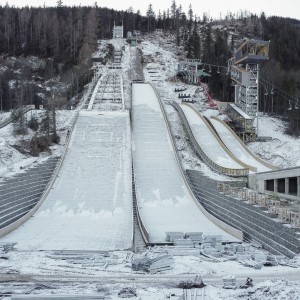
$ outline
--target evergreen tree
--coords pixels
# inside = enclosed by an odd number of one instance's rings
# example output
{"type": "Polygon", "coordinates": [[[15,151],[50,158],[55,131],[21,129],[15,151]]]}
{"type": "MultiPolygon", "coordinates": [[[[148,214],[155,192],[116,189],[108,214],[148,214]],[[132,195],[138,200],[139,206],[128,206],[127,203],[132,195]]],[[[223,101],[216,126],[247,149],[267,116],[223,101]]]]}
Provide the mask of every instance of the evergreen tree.
{"type": "Polygon", "coordinates": [[[193,29],[192,34],[189,39],[188,43],[187,52],[187,57],[193,59],[200,59],[200,55],[201,53],[200,49],[201,49],[200,41],[200,37],[197,31],[197,24],[195,21],[193,29]]]}
{"type": "Polygon", "coordinates": [[[176,20],[176,14],[177,8],[176,1],[174,0],[172,1],[171,10],[171,17],[173,21],[173,29],[175,28],[176,20]]]}
{"type": "Polygon", "coordinates": [[[63,1],[61,0],[57,0],[57,7],[62,7],[63,5],[63,1]]]}
{"type": "Polygon", "coordinates": [[[147,17],[148,28],[148,32],[150,32],[150,30],[154,30],[155,14],[153,9],[152,4],[149,4],[146,15],[147,17]]]}
{"type": "Polygon", "coordinates": [[[162,26],[163,22],[163,17],[160,10],[159,10],[157,18],[157,27],[161,29],[163,28],[163,24],[162,26]]]}
{"type": "Polygon", "coordinates": [[[206,63],[211,63],[213,59],[213,42],[212,38],[211,25],[209,24],[208,23],[207,28],[205,34],[203,46],[203,51],[202,60],[206,63]]]}
{"type": "Polygon", "coordinates": [[[193,22],[193,16],[194,18],[193,13],[192,6],[190,3],[188,13],[188,31],[190,36],[192,28],[193,22]]]}

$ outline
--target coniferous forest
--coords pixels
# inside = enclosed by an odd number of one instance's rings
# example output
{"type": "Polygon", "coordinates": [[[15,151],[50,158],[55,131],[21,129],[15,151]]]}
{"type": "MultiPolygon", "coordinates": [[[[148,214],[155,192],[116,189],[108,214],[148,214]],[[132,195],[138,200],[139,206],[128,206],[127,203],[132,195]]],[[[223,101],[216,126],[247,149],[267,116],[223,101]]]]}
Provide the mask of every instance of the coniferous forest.
{"type": "Polygon", "coordinates": [[[294,108],[300,107],[300,20],[284,18],[274,16],[266,17],[264,13],[258,16],[249,12],[228,13],[223,17],[217,20],[210,19],[205,13],[200,17],[200,12],[194,12],[192,7],[186,12],[173,0],[170,7],[167,11],[158,11],[150,4],[146,12],[135,11],[131,6],[127,11],[119,11],[98,7],[96,3],[93,7],[65,7],[60,0],[57,7],[26,7],[20,8],[7,6],[0,6],[0,88],[1,110],[10,109],[20,104],[20,99],[25,103],[39,104],[37,85],[32,83],[32,79],[38,83],[56,77],[67,84],[67,88],[63,96],[67,99],[77,94],[91,79],[92,53],[97,49],[97,39],[111,39],[114,24],[119,25],[123,22],[125,35],[128,31],[139,30],[143,33],[153,32],[158,28],[169,34],[174,35],[174,41],[187,58],[200,58],[204,63],[224,67],[220,69],[216,67],[211,69],[212,76],[209,81],[210,90],[215,98],[225,101],[233,101],[233,90],[230,78],[226,73],[227,62],[234,50],[244,38],[252,38],[270,40],[270,60],[262,65],[261,72],[262,79],[260,88],[261,94],[260,110],[268,113],[281,115],[290,121],[290,133],[298,135],[300,131],[299,110],[294,108]],[[20,63],[20,58],[34,57],[43,60],[34,67],[29,67],[22,73],[23,79],[18,72],[13,72],[10,66],[13,62],[13,58],[19,58],[14,64],[20,63]],[[30,75],[31,80],[24,80],[24,76],[30,75]],[[9,62],[4,64],[9,57],[9,62]]]}

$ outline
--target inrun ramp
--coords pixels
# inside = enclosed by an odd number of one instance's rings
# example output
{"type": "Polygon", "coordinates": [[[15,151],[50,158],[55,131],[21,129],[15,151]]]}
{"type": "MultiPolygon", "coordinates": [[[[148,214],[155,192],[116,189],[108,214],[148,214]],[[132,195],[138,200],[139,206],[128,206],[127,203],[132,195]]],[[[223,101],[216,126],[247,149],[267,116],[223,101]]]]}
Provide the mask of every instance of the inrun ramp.
{"type": "Polygon", "coordinates": [[[67,154],[61,169],[52,189],[42,205],[32,218],[16,230],[2,239],[1,242],[17,243],[16,248],[22,250],[106,250],[129,249],[132,244],[132,228],[133,224],[132,209],[131,148],[131,134],[129,116],[128,112],[107,112],[99,113],[95,111],[81,111],[72,134],[67,154]]]}
{"type": "Polygon", "coordinates": [[[220,138],[224,144],[235,157],[244,163],[251,166],[256,169],[257,172],[263,172],[272,170],[276,167],[269,166],[265,163],[261,161],[249,150],[247,150],[245,145],[242,145],[242,143],[236,135],[230,128],[223,124],[223,122],[213,118],[211,118],[210,121],[220,138]]]}
{"type": "Polygon", "coordinates": [[[135,183],[138,207],[141,219],[149,234],[149,242],[154,243],[165,242],[165,233],[170,231],[193,232],[203,232],[205,235],[210,234],[223,235],[224,240],[231,241],[238,240],[218,227],[203,214],[190,193],[183,178],[159,102],[154,90],[150,84],[137,83],[132,85],[132,94],[133,98],[132,113],[133,143],[133,156],[135,183]]]}

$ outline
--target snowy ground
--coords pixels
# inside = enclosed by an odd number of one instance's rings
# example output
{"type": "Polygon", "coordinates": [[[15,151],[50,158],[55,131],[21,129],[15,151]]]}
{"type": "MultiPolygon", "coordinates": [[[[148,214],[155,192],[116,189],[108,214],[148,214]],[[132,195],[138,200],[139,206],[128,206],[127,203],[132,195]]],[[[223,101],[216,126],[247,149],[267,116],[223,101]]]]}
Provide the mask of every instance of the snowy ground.
{"type": "Polygon", "coordinates": [[[9,118],[10,114],[9,112],[0,112],[0,123],[4,121],[9,118]]]}
{"type": "MultiPolygon", "coordinates": [[[[83,260],[67,259],[54,253],[42,251],[36,252],[24,252],[12,251],[2,256],[9,259],[1,259],[0,293],[11,291],[15,293],[25,293],[32,289],[31,294],[100,294],[105,291],[110,299],[118,299],[117,294],[123,287],[136,287],[139,299],[146,300],[152,300],[166,299],[167,295],[174,294],[179,297],[183,291],[176,286],[182,281],[193,280],[196,275],[201,275],[204,283],[208,285],[205,290],[205,299],[240,299],[241,295],[245,299],[285,299],[290,300],[299,299],[300,284],[299,279],[300,269],[282,266],[272,267],[264,267],[259,270],[248,268],[235,261],[218,262],[217,260],[210,260],[202,256],[174,256],[174,263],[172,269],[159,274],[151,275],[145,273],[132,271],[131,266],[131,252],[118,251],[102,253],[96,252],[88,253],[80,252],[79,256],[88,255],[90,259],[83,260]],[[237,288],[236,290],[223,290],[222,285],[222,276],[236,275],[238,285],[243,284],[248,276],[254,279],[254,288],[245,290],[237,288]],[[42,284],[41,288],[33,289],[34,284],[42,284]]],[[[139,255],[152,257],[156,255],[154,249],[139,255]]]]}
{"type": "MultiPolygon", "coordinates": [[[[120,299],[117,295],[121,288],[128,286],[137,288],[138,299],[146,300],[179,299],[182,295],[182,289],[175,288],[181,279],[193,279],[194,275],[202,274],[207,285],[204,299],[241,299],[270,300],[279,299],[293,300],[300,299],[300,264],[299,257],[296,258],[296,268],[284,266],[264,267],[260,270],[246,267],[235,261],[228,261],[222,262],[210,261],[201,256],[182,256],[174,257],[173,269],[158,275],[150,275],[137,273],[132,271],[130,263],[130,251],[113,251],[106,254],[101,258],[99,253],[90,255],[94,263],[84,262],[79,263],[60,259],[51,253],[43,251],[11,251],[0,255],[0,292],[26,293],[32,289],[32,294],[106,294],[107,298],[113,300],[120,299]],[[254,278],[254,288],[245,290],[240,289],[232,290],[222,290],[222,277],[226,275],[236,275],[238,282],[242,284],[248,276],[254,278]],[[39,282],[47,285],[43,287],[34,289],[34,285],[39,282]]],[[[186,94],[190,93],[196,102],[194,107],[203,111],[205,115],[217,115],[219,111],[208,109],[200,89],[195,86],[189,86],[176,82],[174,78],[177,67],[176,63],[179,58],[174,54],[175,46],[168,41],[164,43],[155,41],[155,45],[149,40],[142,44],[142,51],[149,55],[146,59],[157,66],[151,66],[158,69],[159,74],[147,72],[152,70],[145,69],[145,79],[154,81],[164,101],[171,99],[179,102],[178,94],[174,92],[174,87],[187,87],[186,94]]],[[[274,139],[269,142],[252,143],[248,145],[250,149],[266,161],[280,167],[290,167],[300,165],[300,143],[299,138],[292,138],[284,134],[285,127],[282,121],[265,115],[260,117],[259,130],[259,136],[270,136],[274,139]]],[[[50,153],[43,154],[38,158],[33,158],[19,152],[12,147],[24,137],[13,137],[12,132],[12,124],[0,130],[0,176],[6,176],[20,171],[20,167],[42,159],[50,153]]],[[[180,157],[185,168],[190,168],[200,170],[212,178],[223,180],[227,178],[213,172],[195,156],[185,137],[176,112],[169,104],[166,108],[180,157]]],[[[130,68],[132,62],[136,63],[137,51],[133,48],[126,47],[123,58],[124,71],[126,75],[124,79],[126,108],[130,107],[130,78],[134,78],[139,72],[130,68]]],[[[75,113],[74,111],[58,111],[58,126],[60,130],[61,140],[59,145],[51,148],[52,153],[58,154],[62,152],[68,127],[75,113]]],[[[25,139],[30,139],[33,134],[29,134],[25,139]]]]}
{"type": "Polygon", "coordinates": [[[286,168],[300,166],[300,137],[292,137],[285,134],[286,124],[281,120],[277,118],[266,115],[259,116],[259,136],[263,136],[272,137],[272,141],[262,142],[253,142],[248,145],[249,149],[255,153],[260,157],[266,161],[281,168],[286,168]]]}
{"type": "MultiPolygon", "coordinates": [[[[295,300],[299,299],[300,288],[297,284],[283,280],[269,280],[259,284],[253,288],[244,290],[226,290],[213,286],[207,286],[202,292],[201,288],[198,292],[199,297],[196,299],[216,300],[220,300],[224,299],[228,300],[232,299],[263,300],[279,299],[284,300],[295,300]],[[202,298],[202,293],[204,294],[204,298],[202,298]]],[[[118,293],[126,285],[99,283],[65,283],[64,288],[59,284],[51,284],[42,288],[38,285],[27,286],[21,283],[18,283],[18,290],[24,293],[33,290],[33,294],[38,294],[42,293],[54,296],[60,294],[67,289],[71,295],[102,295],[107,298],[104,299],[119,300],[118,293]]],[[[132,299],[153,300],[159,300],[172,299],[177,300],[182,299],[183,293],[182,289],[176,288],[178,281],[174,280],[167,284],[156,282],[150,282],[146,284],[132,283],[128,286],[136,288],[138,298],[134,298],[132,299]]],[[[6,291],[12,290],[8,288],[6,291]]]]}
{"type": "MultiPolygon", "coordinates": [[[[50,147],[50,152],[42,152],[39,157],[33,157],[26,153],[19,152],[14,146],[18,146],[22,147],[22,144],[30,141],[35,134],[36,133],[29,128],[26,135],[15,135],[13,132],[13,124],[10,124],[0,129],[0,178],[6,176],[10,176],[20,171],[20,167],[24,168],[29,167],[35,162],[37,162],[42,159],[51,155],[59,156],[63,153],[67,132],[73,121],[76,113],[75,110],[56,110],[57,130],[60,137],[60,141],[58,145],[54,145],[50,147]]],[[[44,114],[44,110],[32,110],[25,115],[28,120],[33,116],[40,120],[44,114]]],[[[10,113],[6,113],[6,115],[10,115],[10,113]]]]}

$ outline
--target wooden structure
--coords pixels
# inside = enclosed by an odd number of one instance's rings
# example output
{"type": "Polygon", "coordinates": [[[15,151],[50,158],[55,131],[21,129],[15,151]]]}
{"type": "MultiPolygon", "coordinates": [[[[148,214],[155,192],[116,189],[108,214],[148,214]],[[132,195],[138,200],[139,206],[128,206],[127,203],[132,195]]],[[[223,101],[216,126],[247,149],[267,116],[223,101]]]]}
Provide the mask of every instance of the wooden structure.
{"type": "Polygon", "coordinates": [[[230,126],[240,138],[244,143],[255,140],[256,136],[253,126],[253,119],[239,107],[233,103],[229,103],[227,107],[227,114],[229,118],[230,118],[232,122],[231,122],[230,126]]]}
{"type": "Polygon", "coordinates": [[[263,61],[266,61],[270,58],[268,57],[269,51],[269,41],[255,40],[257,39],[250,39],[252,40],[247,40],[235,51],[234,58],[234,63],[235,65],[242,64],[258,64],[263,61]]]}

